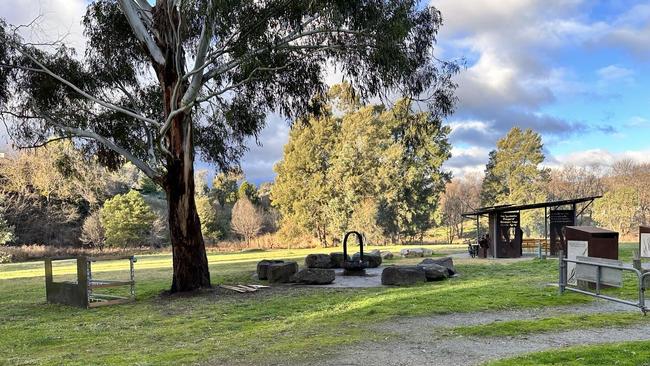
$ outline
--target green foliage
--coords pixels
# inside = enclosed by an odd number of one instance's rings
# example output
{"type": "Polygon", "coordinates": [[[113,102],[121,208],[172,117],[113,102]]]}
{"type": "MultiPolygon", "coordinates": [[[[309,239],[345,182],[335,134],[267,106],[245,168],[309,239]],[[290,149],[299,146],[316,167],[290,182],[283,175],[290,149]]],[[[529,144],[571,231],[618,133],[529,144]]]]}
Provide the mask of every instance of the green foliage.
{"type": "Polygon", "coordinates": [[[257,189],[255,185],[248,182],[248,181],[244,180],[240,185],[238,189],[238,199],[245,197],[253,203],[258,205],[259,201],[259,198],[257,189]]]}
{"type": "Polygon", "coordinates": [[[241,173],[235,172],[230,172],[217,174],[213,180],[213,185],[210,193],[222,207],[227,204],[233,204],[237,201],[238,195],[238,189],[237,182],[241,177],[241,173]]]}
{"type": "Polygon", "coordinates": [[[11,242],[15,239],[14,232],[14,227],[9,224],[4,216],[5,214],[4,200],[4,196],[0,194],[0,245],[4,245],[11,242]]]}
{"type": "Polygon", "coordinates": [[[442,126],[441,121],[428,113],[412,113],[411,104],[407,99],[399,100],[391,110],[377,105],[362,106],[354,103],[346,104],[346,113],[339,116],[332,112],[341,100],[350,100],[349,88],[339,87],[332,89],[328,100],[328,113],[295,123],[284,151],[283,160],[276,165],[277,178],[272,190],[272,203],[279,208],[284,220],[292,221],[317,237],[324,246],[330,243],[344,232],[353,229],[367,232],[378,242],[388,238],[394,240],[412,239],[434,225],[433,218],[439,195],[450,175],[442,171],[441,166],[450,156],[450,146],[447,140],[448,128],[442,126]]]}
{"type": "Polygon", "coordinates": [[[638,191],[632,187],[622,186],[616,186],[604,194],[602,198],[598,199],[594,202],[594,210],[593,217],[599,225],[613,229],[622,235],[626,235],[631,232],[637,214],[637,210],[639,199],[638,191]]]}
{"type": "Polygon", "coordinates": [[[5,218],[2,215],[0,211],[0,245],[4,245],[14,240],[14,227],[9,225],[5,218]]]}
{"type": "Polygon", "coordinates": [[[142,175],[139,180],[137,186],[138,184],[138,190],[144,195],[158,195],[163,193],[161,187],[155,183],[152,179],[146,176],[142,175]]]}
{"type": "Polygon", "coordinates": [[[201,229],[204,239],[209,242],[215,242],[223,237],[224,233],[221,229],[219,219],[215,205],[207,195],[197,195],[195,199],[197,209],[201,222],[201,229]]]}
{"type": "Polygon", "coordinates": [[[101,223],[105,230],[106,246],[124,247],[141,245],[147,242],[147,238],[151,233],[156,216],[147,204],[139,192],[133,190],[124,195],[117,195],[105,202],[100,212],[101,223]]]}
{"type": "MultiPolygon", "coordinates": [[[[550,180],[549,170],[538,167],[545,160],[541,135],[530,129],[525,130],[515,127],[510,130],[506,136],[497,142],[497,149],[490,153],[490,160],[486,166],[485,177],[481,193],[482,203],[486,205],[509,204],[524,204],[546,201],[546,186],[550,180]]],[[[538,210],[529,210],[521,213],[521,227],[529,237],[533,232],[543,236],[543,213],[538,210]]]]}

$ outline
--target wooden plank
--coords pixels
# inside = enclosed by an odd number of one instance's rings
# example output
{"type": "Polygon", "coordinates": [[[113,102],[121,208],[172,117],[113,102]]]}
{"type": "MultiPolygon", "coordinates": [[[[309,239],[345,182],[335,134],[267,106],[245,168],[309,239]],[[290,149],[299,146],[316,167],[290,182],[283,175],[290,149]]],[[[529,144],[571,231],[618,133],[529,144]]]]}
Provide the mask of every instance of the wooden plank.
{"type": "Polygon", "coordinates": [[[91,257],[87,257],[88,261],[95,262],[104,261],[121,260],[125,260],[130,259],[135,257],[133,256],[125,256],[113,255],[115,256],[111,256],[91,257]]]}
{"type": "Polygon", "coordinates": [[[235,291],[241,293],[242,293],[249,292],[245,290],[234,286],[224,285],[220,285],[220,287],[235,291]]]}

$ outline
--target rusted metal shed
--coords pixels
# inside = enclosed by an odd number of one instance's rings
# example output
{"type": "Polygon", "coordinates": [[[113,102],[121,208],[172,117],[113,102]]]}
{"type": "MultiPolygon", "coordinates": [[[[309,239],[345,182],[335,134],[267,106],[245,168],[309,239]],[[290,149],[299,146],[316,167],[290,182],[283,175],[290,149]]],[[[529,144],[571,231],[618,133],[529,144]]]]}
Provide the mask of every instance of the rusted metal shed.
{"type": "Polygon", "coordinates": [[[567,246],[565,252],[568,256],[572,250],[572,245],[581,245],[586,244],[586,253],[577,255],[599,258],[614,259],[618,259],[619,233],[614,231],[602,228],[589,226],[565,226],[566,244],[567,246]]]}

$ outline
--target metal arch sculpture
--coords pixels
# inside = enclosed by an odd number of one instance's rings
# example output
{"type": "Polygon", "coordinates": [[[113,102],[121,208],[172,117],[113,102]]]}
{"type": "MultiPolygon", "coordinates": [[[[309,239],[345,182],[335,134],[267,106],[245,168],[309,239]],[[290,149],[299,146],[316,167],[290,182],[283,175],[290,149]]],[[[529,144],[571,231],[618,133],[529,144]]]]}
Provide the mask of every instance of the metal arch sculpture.
{"type": "Polygon", "coordinates": [[[367,267],[367,263],[364,259],[363,248],[363,238],[362,234],[356,231],[350,231],[345,234],[343,243],[343,247],[344,261],[342,265],[344,270],[343,275],[346,276],[366,276],[365,268],[367,267]],[[355,260],[353,259],[348,260],[347,243],[348,239],[350,235],[355,235],[360,247],[359,258],[355,260]]]}

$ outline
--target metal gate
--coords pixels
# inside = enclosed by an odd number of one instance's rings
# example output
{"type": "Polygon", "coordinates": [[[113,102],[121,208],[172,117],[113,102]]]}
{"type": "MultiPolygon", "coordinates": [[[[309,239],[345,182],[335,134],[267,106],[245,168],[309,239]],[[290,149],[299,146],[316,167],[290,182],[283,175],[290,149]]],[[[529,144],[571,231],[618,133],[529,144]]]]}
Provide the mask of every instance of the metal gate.
{"type": "Polygon", "coordinates": [[[614,265],[589,261],[568,259],[563,257],[563,252],[559,250],[559,293],[562,294],[566,291],[570,291],[587,295],[632,306],[639,308],[645,315],[650,309],[646,306],[645,299],[645,286],[646,278],[650,278],[650,272],[644,273],[636,268],[626,265],[614,265]],[[617,270],[633,272],[637,276],[638,296],[636,302],[602,294],[602,276],[603,268],[607,268],[617,270]],[[596,267],[595,290],[594,292],[584,288],[578,288],[577,285],[572,285],[567,283],[567,263],[573,263],[583,265],[596,267]]]}

